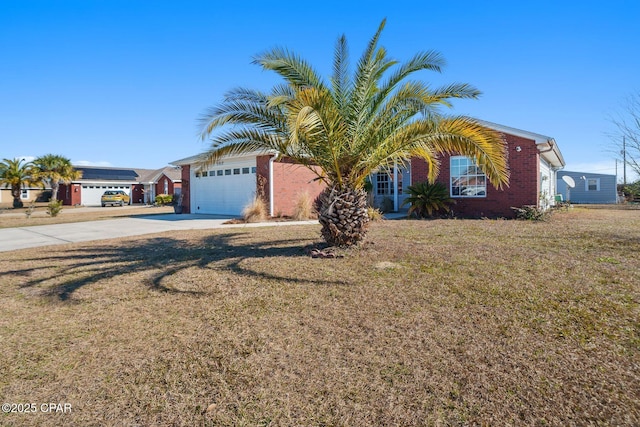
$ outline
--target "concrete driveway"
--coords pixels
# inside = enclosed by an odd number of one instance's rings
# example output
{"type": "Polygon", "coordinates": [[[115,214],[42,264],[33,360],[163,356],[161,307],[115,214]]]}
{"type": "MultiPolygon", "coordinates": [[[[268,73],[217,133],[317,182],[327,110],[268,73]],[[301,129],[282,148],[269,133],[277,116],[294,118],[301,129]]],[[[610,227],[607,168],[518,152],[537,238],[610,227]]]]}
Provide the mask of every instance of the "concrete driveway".
{"type": "Polygon", "coordinates": [[[0,229],[0,252],[44,246],[109,239],[120,239],[128,237],[171,231],[182,230],[268,226],[278,226],[308,224],[317,224],[317,221],[272,222],[245,224],[222,225],[232,217],[222,216],[191,214],[180,215],[168,214],[162,215],[139,216],[132,218],[122,218],[94,221],[0,229]]]}

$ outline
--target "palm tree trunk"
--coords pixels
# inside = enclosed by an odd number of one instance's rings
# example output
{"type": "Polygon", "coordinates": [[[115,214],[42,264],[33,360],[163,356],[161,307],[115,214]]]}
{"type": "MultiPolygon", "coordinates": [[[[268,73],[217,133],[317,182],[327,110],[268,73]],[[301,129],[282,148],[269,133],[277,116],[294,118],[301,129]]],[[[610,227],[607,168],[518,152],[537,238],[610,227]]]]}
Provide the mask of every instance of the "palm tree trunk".
{"type": "Polygon", "coordinates": [[[366,234],[369,220],[366,208],[367,200],[367,193],[363,190],[358,190],[350,188],[339,189],[334,187],[325,189],[319,198],[320,204],[320,212],[319,221],[322,226],[321,232],[323,237],[328,244],[332,246],[351,246],[356,244],[363,240],[366,234]]]}
{"type": "Polygon", "coordinates": [[[16,186],[12,186],[11,192],[13,197],[13,208],[22,208],[24,205],[21,199],[21,188],[20,186],[14,187],[16,186]]]}
{"type": "Polygon", "coordinates": [[[51,191],[52,189],[51,201],[57,201],[57,197],[59,189],[59,183],[56,181],[51,181],[51,191]]]}

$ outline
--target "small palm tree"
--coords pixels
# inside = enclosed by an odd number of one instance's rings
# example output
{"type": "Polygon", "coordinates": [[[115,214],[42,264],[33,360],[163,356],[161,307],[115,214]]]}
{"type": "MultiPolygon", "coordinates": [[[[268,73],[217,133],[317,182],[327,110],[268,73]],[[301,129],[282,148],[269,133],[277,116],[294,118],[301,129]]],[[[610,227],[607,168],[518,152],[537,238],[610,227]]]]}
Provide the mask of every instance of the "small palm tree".
{"type": "Polygon", "coordinates": [[[26,162],[25,159],[4,159],[0,164],[0,185],[6,186],[10,187],[13,200],[13,208],[22,208],[24,204],[21,199],[21,189],[34,185],[39,185],[40,181],[35,176],[35,172],[33,164],[30,162],[26,162]]]}
{"type": "Polygon", "coordinates": [[[499,134],[466,117],[451,117],[442,115],[438,107],[450,107],[451,98],[477,98],[481,92],[467,84],[454,84],[434,89],[421,82],[407,79],[414,73],[423,70],[440,71],[445,62],[439,53],[431,51],[417,54],[407,62],[394,69],[398,62],[388,58],[386,50],[377,44],[386,21],[383,21],[358,62],[354,74],[350,75],[347,42],[344,36],[338,39],[335,50],[332,77],[327,83],[306,61],[284,49],[274,49],[255,58],[254,62],[266,70],[274,71],[284,79],[285,84],[275,86],[269,94],[249,89],[233,89],[219,105],[208,110],[201,120],[203,139],[211,136],[212,146],[203,156],[203,165],[216,162],[220,157],[262,150],[286,157],[311,169],[327,186],[320,198],[319,220],[322,226],[322,235],[330,245],[348,246],[361,241],[366,233],[367,222],[365,182],[368,176],[377,170],[397,163],[404,164],[414,155],[425,159],[430,167],[429,180],[436,180],[439,168],[438,155],[453,152],[471,157],[480,165],[492,184],[499,188],[508,183],[508,172],[505,143],[499,134]]]}
{"type": "Polygon", "coordinates": [[[450,212],[450,205],[455,203],[455,200],[451,198],[447,187],[439,182],[431,183],[425,182],[409,186],[407,190],[409,197],[405,199],[402,205],[410,204],[408,215],[414,214],[419,218],[429,217],[440,211],[450,212]]]}
{"type": "Polygon", "coordinates": [[[75,169],[72,165],[70,160],[60,155],[49,154],[36,158],[33,163],[35,167],[35,176],[41,180],[50,184],[52,191],[52,195],[51,200],[56,202],[60,183],[68,184],[72,181],[81,178],[82,172],[75,169]]]}

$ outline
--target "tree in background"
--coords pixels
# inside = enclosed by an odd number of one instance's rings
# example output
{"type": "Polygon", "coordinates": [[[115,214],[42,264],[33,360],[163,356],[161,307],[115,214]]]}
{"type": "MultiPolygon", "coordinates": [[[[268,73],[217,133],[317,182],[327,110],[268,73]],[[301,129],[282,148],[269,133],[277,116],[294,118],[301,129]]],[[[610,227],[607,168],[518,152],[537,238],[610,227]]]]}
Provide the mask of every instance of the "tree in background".
{"type": "Polygon", "coordinates": [[[201,120],[203,138],[212,137],[212,147],[203,155],[202,166],[214,163],[224,156],[263,150],[288,158],[311,169],[328,186],[320,197],[319,220],[322,226],[322,236],[330,245],[347,246],[359,243],[365,236],[368,219],[364,186],[368,175],[395,164],[405,164],[413,155],[425,159],[430,167],[429,179],[434,182],[439,170],[438,156],[444,153],[455,153],[471,157],[480,165],[492,184],[499,188],[508,183],[508,170],[505,143],[500,134],[467,117],[442,115],[439,107],[451,107],[450,100],[454,98],[477,98],[481,92],[467,84],[453,84],[434,89],[417,80],[407,80],[416,72],[426,70],[440,72],[445,62],[439,53],[431,51],[418,53],[403,65],[387,57],[387,50],[377,45],[386,21],[383,21],[356,65],[355,73],[350,72],[346,36],[339,38],[335,48],[332,77],[326,82],[309,63],[285,49],[276,48],[256,57],[254,63],[281,76],[285,83],[274,87],[269,94],[254,90],[241,88],[230,91],[220,104],[208,110],[201,120]]]}
{"type": "Polygon", "coordinates": [[[58,190],[61,183],[68,184],[72,181],[81,178],[82,172],[75,169],[72,165],[70,160],[60,155],[49,154],[36,158],[33,162],[35,169],[35,176],[44,183],[48,183],[51,187],[52,191],[51,201],[57,201],[58,190]]]}
{"type": "Polygon", "coordinates": [[[6,186],[10,187],[13,200],[13,208],[23,208],[23,203],[21,199],[21,192],[23,188],[29,187],[35,185],[39,185],[40,181],[35,176],[35,170],[34,165],[30,162],[26,162],[25,159],[4,159],[0,164],[0,185],[6,186]]]}
{"type": "Polygon", "coordinates": [[[615,125],[616,131],[609,135],[613,141],[614,151],[617,159],[621,160],[637,174],[640,176],[640,92],[628,97],[621,111],[611,118],[611,122],[615,125]]]}

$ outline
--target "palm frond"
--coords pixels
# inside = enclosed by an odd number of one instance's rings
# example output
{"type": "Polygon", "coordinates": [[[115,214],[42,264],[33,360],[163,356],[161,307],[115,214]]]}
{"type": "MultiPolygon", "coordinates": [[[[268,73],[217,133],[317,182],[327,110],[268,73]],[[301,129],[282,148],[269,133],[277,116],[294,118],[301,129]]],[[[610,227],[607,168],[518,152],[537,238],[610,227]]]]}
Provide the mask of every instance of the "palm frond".
{"type": "Polygon", "coordinates": [[[252,63],[260,65],[263,69],[274,71],[277,73],[295,88],[312,87],[325,87],[322,79],[316,72],[310,64],[297,55],[283,48],[275,48],[255,57],[252,63]]]}
{"type": "Polygon", "coordinates": [[[334,53],[333,70],[333,75],[331,80],[333,96],[334,101],[340,111],[344,111],[349,101],[351,90],[351,81],[349,75],[349,62],[348,47],[346,38],[344,35],[337,40],[334,53]]]}
{"type": "MultiPolygon", "coordinates": [[[[473,158],[486,175],[490,182],[499,189],[509,184],[509,176],[508,159],[505,140],[500,133],[489,128],[468,117],[449,117],[440,119],[437,123],[428,123],[423,130],[425,135],[421,142],[432,147],[433,151],[439,154],[453,153],[473,158]]],[[[426,123],[420,122],[415,125],[419,127],[426,123]]]]}

